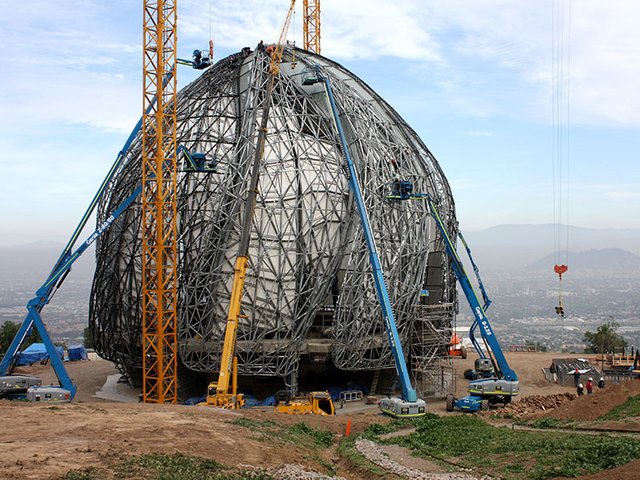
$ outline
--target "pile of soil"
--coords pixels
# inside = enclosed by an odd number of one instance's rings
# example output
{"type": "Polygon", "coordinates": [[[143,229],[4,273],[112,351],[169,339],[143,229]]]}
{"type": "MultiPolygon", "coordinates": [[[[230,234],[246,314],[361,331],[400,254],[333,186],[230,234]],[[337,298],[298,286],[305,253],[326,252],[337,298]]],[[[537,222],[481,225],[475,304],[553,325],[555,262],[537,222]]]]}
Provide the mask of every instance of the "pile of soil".
{"type": "Polygon", "coordinates": [[[533,415],[540,412],[545,412],[548,410],[557,408],[575,399],[576,395],[569,392],[551,395],[533,395],[527,396],[505,406],[500,413],[511,416],[516,418],[520,418],[533,415]]]}
{"type": "Polygon", "coordinates": [[[609,412],[614,408],[626,402],[629,398],[640,394],[640,381],[635,380],[631,380],[618,385],[610,385],[603,389],[596,389],[592,395],[586,395],[579,397],[572,401],[559,407],[544,415],[549,417],[563,420],[586,421],[596,420],[609,412]]]}

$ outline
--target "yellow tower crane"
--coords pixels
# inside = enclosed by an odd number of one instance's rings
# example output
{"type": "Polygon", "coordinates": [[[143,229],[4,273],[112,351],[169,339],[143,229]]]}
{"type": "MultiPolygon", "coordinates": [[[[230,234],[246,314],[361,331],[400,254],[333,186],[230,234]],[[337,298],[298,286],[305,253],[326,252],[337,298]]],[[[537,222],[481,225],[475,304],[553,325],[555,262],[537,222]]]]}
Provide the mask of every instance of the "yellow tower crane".
{"type": "Polygon", "coordinates": [[[176,225],[177,207],[176,203],[177,175],[176,152],[176,68],[177,12],[176,0],[144,0],[143,19],[143,104],[142,137],[142,346],[143,383],[142,400],[149,403],[177,403],[177,229],[176,225]]]}
{"type": "Polygon", "coordinates": [[[260,166],[263,156],[273,89],[275,79],[279,71],[288,30],[295,6],[295,0],[292,0],[277,43],[271,54],[270,69],[270,75],[262,113],[260,128],[258,132],[257,145],[253,162],[247,199],[243,210],[240,243],[234,269],[234,276],[219,372],[217,382],[210,383],[205,404],[230,409],[241,408],[244,404],[244,395],[237,393],[237,359],[235,350],[239,320],[241,316],[241,304],[246,273],[249,260],[248,254],[251,228],[257,197],[259,182],[260,166]]]}
{"type": "Polygon", "coordinates": [[[311,51],[317,54],[321,54],[321,48],[320,41],[321,37],[320,22],[320,0],[303,0],[303,48],[308,51],[311,51]]]}

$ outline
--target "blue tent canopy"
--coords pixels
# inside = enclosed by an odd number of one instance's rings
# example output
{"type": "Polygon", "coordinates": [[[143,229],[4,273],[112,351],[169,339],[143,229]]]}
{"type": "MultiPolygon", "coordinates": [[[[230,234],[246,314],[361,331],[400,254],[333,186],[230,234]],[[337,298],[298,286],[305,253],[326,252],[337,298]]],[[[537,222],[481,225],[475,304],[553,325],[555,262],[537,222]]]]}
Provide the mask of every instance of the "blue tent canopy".
{"type": "MultiPolygon", "coordinates": [[[[29,365],[38,362],[42,361],[49,358],[49,356],[43,343],[34,343],[21,352],[20,352],[18,361],[17,366],[29,365]]],[[[63,347],[56,346],[55,348],[58,354],[61,359],[63,358],[63,347]]]]}
{"type": "Polygon", "coordinates": [[[79,344],[77,345],[72,345],[68,347],[68,353],[69,361],[83,360],[87,360],[88,356],[87,357],[87,352],[84,346],[79,344]]]}

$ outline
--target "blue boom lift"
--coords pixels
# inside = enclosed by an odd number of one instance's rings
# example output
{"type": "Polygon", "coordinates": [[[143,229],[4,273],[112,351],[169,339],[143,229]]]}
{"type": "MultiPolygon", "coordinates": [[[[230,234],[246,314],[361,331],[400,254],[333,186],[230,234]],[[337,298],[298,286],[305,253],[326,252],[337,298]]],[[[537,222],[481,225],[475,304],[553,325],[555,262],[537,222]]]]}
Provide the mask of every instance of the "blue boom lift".
{"type": "MultiPolygon", "coordinates": [[[[86,250],[126,209],[141,192],[140,185],[122,203],[75,251],[73,249],[80,235],[86,226],[104,192],[124,162],[127,152],[141,129],[142,117],[129,136],[72,235],[51,272],[44,283],[36,292],[36,296],[27,303],[27,314],[18,332],[14,338],[7,352],[0,362],[0,395],[12,398],[28,398],[31,388],[37,389],[41,380],[34,377],[12,375],[19,358],[20,349],[34,327],[40,334],[60,385],[55,393],[48,389],[45,395],[32,395],[37,400],[56,400],[71,401],[75,395],[77,388],[73,383],[66,370],[45,327],[41,315],[43,308],[48,304],[71,270],[72,265],[86,250]]],[[[164,86],[170,80],[171,76],[167,75],[164,80],[164,86]]],[[[149,112],[153,105],[149,105],[149,112]]]]}
{"type": "MultiPolygon", "coordinates": [[[[19,359],[20,349],[34,327],[41,337],[60,385],[60,390],[53,394],[49,391],[44,395],[40,395],[40,399],[47,399],[71,401],[75,395],[76,389],[55,349],[54,345],[44,325],[41,315],[43,309],[63,283],[75,262],[87,249],[131,204],[141,192],[141,185],[137,186],[134,190],[115,210],[76,250],[71,252],[76,240],[86,224],[109,182],[122,163],[124,155],[139,131],[141,123],[138,123],[120,153],[71,238],[45,282],[36,292],[36,296],[27,303],[27,315],[0,364],[0,397],[23,398],[30,388],[39,388],[39,378],[12,374],[19,359]]],[[[177,153],[185,156],[185,172],[217,173],[214,167],[206,161],[204,154],[190,152],[185,146],[180,146],[177,153]]]]}
{"type": "Polygon", "coordinates": [[[397,328],[378,252],[358,178],[345,136],[338,109],[336,105],[329,77],[321,72],[319,66],[315,66],[303,80],[303,85],[311,85],[322,82],[328,99],[336,130],[338,134],[346,161],[346,169],[349,185],[353,193],[358,213],[360,218],[369,255],[377,295],[382,311],[384,322],[400,383],[402,398],[392,397],[382,399],[379,405],[383,413],[396,417],[412,417],[426,415],[426,402],[418,398],[416,391],[412,386],[397,328]]]}
{"type": "MultiPolygon", "coordinates": [[[[518,395],[519,387],[518,376],[510,367],[497,340],[485,311],[490,302],[486,296],[483,285],[479,282],[486,304],[481,305],[459,257],[454,244],[440,216],[437,208],[433,200],[427,197],[429,209],[443,240],[447,254],[450,259],[452,268],[469,304],[475,318],[470,330],[470,337],[480,358],[476,360],[476,370],[480,372],[477,379],[469,382],[469,395],[457,400],[453,395],[447,396],[447,410],[452,411],[456,408],[468,412],[474,412],[481,409],[487,410],[490,404],[501,403],[506,404],[510,402],[512,397],[518,395]],[[476,329],[480,332],[485,348],[481,347],[475,335],[476,329]]],[[[478,275],[476,264],[471,260],[474,269],[478,275]]],[[[469,247],[462,240],[469,253],[469,247]]]]}
{"type": "MultiPolygon", "coordinates": [[[[45,282],[36,292],[36,296],[27,303],[27,314],[19,330],[0,363],[0,397],[17,398],[29,398],[29,390],[39,388],[40,378],[12,374],[18,362],[21,347],[34,327],[39,332],[60,385],[53,393],[50,389],[42,395],[32,395],[38,400],[55,400],[72,401],[77,389],[68,374],[43,323],[41,313],[65,280],[75,262],[86,250],[129,206],[141,192],[141,185],[137,186],[134,190],[96,230],[74,251],[75,244],[88,222],[104,192],[124,162],[126,154],[140,131],[142,123],[140,119],[129,136],[86,211],[45,282]]],[[[185,172],[217,173],[214,162],[208,162],[203,153],[191,153],[185,146],[180,146],[177,153],[185,156],[185,172]]],[[[164,81],[165,86],[170,78],[169,74],[164,81]]]]}
{"type": "Polygon", "coordinates": [[[86,250],[126,209],[140,193],[141,187],[137,187],[105,221],[74,251],[75,243],[85,227],[107,186],[123,162],[125,155],[140,129],[141,122],[138,122],[115,161],[45,282],[36,292],[36,296],[27,303],[27,314],[8,350],[0,363],[0,387],[0,395],[5,395],[10,398],[23,397],[32,389],[37,389],[38,380],[34,377],[16,376],[13,372],[18,361],[21,347],[34,327],[41,337],[59,383],[59,390],[49,391],[44,395],[33,395],[37,400],[56,400],[71,401],[75,395],[76,389],[65,368],[46,329],[41,316],[42,309],[48,304],[71,270],[72,265],[86,250]]]}

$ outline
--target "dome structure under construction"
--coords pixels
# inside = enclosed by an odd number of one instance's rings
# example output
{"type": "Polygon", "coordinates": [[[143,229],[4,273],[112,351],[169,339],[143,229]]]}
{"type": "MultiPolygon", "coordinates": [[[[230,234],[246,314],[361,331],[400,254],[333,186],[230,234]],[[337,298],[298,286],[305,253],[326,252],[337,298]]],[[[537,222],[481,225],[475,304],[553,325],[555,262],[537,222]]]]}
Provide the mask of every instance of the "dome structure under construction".
{"type": "MultiPolygon", "coordinates": [[[[249,257],[237,342],[239,374],[280,377],[294,390],[301,364],[329,364],[341,371],[360,372],[394,368],[374,287],[365,240],[344,169],[344,157],[323,86],[304,81],[316,67],[329,77],[360,182],[402,341],[421,395],[437,392],[442,385],[431,385],[443,368],[454,319],[455,281],[425,201],[389,199],[390,186],[399,179],[412,183],[413,191],[428,194],[437,202],[445,224],[456,235],[455,209],[449,185],[435,158],[416,134],[389,105],[360,79],[328,58],[286,46],[279,74],[274,84],[256,206],[252,221],[249,257]]],[[[190,169],[185,156],[178,157],[179,312],[178,349],[183,379],[197,372],[211,375],[218,370],[233,279],[233,275],[253,159],[269,77],[269,55],[245,49],[216,63],[177,95],[177,143],[207,164],[207,169],[190,169]]],[[[132,373],[142,366],[141,331],[141,204],[135,202],[99,239],[96,250],[97,266],[91,295],[90,326],[97,352],[132,373]]],[[[99,206],[98,223],[102,223],[117,206],[136,189],[141,177],[141,136],[137,136],[99,206]]]]}

